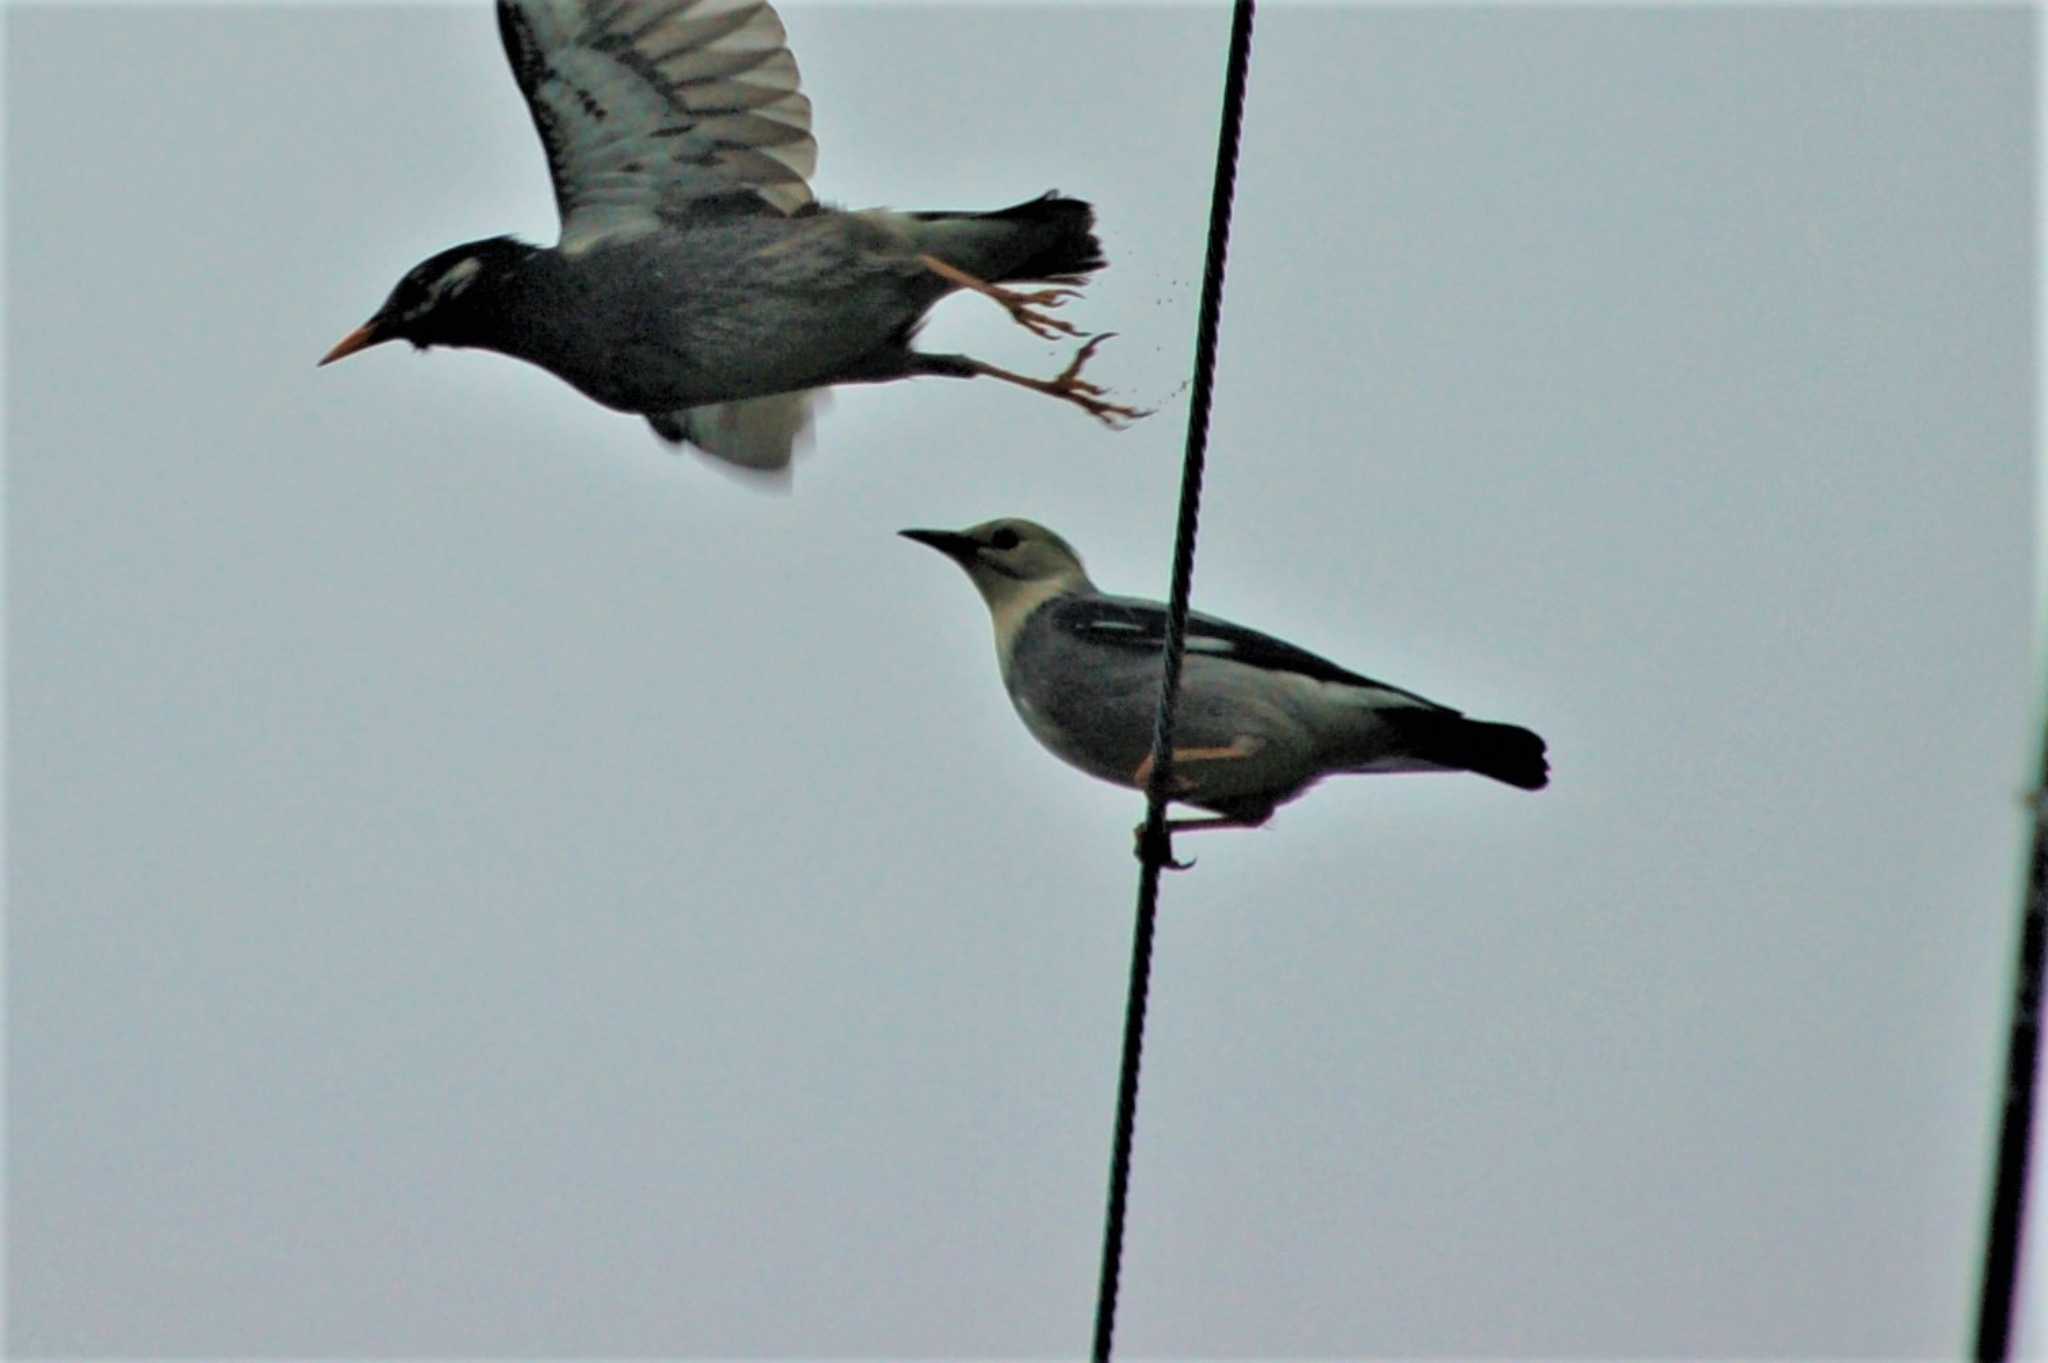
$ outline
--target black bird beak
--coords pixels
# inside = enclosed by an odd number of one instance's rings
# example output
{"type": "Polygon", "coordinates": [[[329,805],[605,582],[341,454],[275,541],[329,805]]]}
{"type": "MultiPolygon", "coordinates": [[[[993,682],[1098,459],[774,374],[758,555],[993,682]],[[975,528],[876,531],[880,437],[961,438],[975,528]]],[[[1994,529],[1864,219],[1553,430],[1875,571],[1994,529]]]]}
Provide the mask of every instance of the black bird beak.
{"type": "Polygon", "coordinates": [[[374,345],[394,339],[391,335],[382,331],[377,318],[373,318],[345,336],[319,361],[316,367],[321,367],[374,345]]]}
{"type": "Polygon", "coordinates": [[[971,536],[954,532],[919,529],[909,529],[898,532],[901,536],[935,549],[964,566],[972,563],[981,546],[980,542],[971,536]]]}

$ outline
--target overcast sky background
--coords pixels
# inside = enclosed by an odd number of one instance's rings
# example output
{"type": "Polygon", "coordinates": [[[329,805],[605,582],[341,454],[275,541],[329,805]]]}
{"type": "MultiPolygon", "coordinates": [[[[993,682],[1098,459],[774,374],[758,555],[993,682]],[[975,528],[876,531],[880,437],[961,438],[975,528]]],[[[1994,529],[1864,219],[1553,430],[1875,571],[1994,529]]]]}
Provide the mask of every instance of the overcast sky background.
{"type": "MultiPolygon", "coordinates": [[[[1088,1346],[1142,802],[1064,768],[1029,740],[999,688],[985,611],[957,568],[892,532],[1021,513],[1060,529],[1106,588],[1159,595],[1166,585],[1227,13],[1225,7],[786,6],[821,145],[819,196],[851,205],[993,209],[1055,186],[1095,202],[1111,266],[1067,316],[1117,333],[1090,372],[1159,415],[1122,434],[1021,390],[935,379],[838,393],[787,497],[724,477],[532,368],[487,353],[380,349],[317,372],[312,363],[424,255],[474,236],[555,234],[543,161],[485,5],[9,8],[7,44],[11,1348],[88,1355],[1078,1355],[1088,1346]]],[[[1554,786],[1535,796],[1464,776],[1334,780],[1257,832],[1203,837],[1163,891],[1118,1343],[1130,1355],[1936,1356],[1965,1348],[1974,1298],[2032,751],[2035,19],[2029,10],[1306,7],[1269,4],[1258,23],[1196,586],[1197,604],[1551,742],[1554,786]]],[[[1065,360],[979,299],[941,306],[925,344],[1049,374],[1065,360]]]]}

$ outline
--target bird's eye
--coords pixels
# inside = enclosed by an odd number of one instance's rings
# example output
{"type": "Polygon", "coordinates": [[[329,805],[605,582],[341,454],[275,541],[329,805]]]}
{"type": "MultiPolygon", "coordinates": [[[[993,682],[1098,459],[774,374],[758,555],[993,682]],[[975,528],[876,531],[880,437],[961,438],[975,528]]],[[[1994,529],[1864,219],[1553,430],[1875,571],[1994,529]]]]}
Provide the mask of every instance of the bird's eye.
{"type": "Polygon", "coordinates": [[[1006,551],[1016,548],[1020,542],[1020,537],[1015,530],[1007,527],[995,531],[992,535],[989,542],[991,547],[999,551],[1006,551]]]}

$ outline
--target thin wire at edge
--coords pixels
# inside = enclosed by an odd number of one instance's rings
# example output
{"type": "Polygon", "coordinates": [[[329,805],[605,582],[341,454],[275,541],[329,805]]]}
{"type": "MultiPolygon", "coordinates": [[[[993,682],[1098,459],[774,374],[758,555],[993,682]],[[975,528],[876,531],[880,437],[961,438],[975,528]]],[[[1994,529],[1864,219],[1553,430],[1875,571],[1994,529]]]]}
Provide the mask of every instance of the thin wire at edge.
{"type": "Polygon", "coordinates": [[[1108,1363],[1114,1333],[1137,1092],[1160,874],[1172,854],[1164,812],[1172,777],[1172,743],[1185,641],[1213,385],[1223,283],[1236,175],[1255,1],[1235,0],[1225,83],[1195,355],[1190,414],[1179,507],[1159,705],[1155,719],[1151,770],[1146,790],[1147,814],[1141,839],[1141,867],[1122,1052],[1112,1165],[1092,1354],[1097,1363],[1108,1363]]]}
{"type": "Polygon", "coordinates": [[[2007,1053],[2006,1082],[1994,1179],[1986,1228],[1986,1240],[1973,1357],[1990,1363],[2012,1357],[2012,1332],[2022,1247],[2031,1135],[2036,1096],[2043,998],[2044,964],[2048,964],[2048,737],[2044,737],[2039,784],[2033,794],[2034,826],[2026,897],[2022,910],[2007,1053]]]}

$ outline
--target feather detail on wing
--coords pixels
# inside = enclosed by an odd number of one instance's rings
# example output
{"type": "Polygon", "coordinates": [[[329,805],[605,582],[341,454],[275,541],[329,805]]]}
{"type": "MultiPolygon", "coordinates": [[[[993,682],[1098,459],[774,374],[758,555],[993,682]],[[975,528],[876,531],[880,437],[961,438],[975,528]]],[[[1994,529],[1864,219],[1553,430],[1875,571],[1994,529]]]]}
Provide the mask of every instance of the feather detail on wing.
{"type": "MultiPolygon", "coordinates": [[[[1311,680],[1368,690],[1373,704],[1449,710],[1415,693],[1358,674],[1277,638],[1198,612],[1190,613],[1185,643],[1186,654],[1229,660],[1264,671],[1298,674],[1311,680]]],[[[1159,653],[1165,646],[1167,611],[1156,602],[1112,596],[1074,596],[1058,602],[1058,626],[1072,637],[1097,645],[1159,653]]]]}
{"type": "Polygon", "coordinates": [[[816,167],[817,147],[810,133],[810,109],[780,19],[764,0],[498,0],[499,25],[508,60],[532,114],[547,156],[562,220],[562,249],[575,252],[608,237],[651,230],[663,221],[730,211],[797,213],[813,203],[807,180],[816,167]]]}

